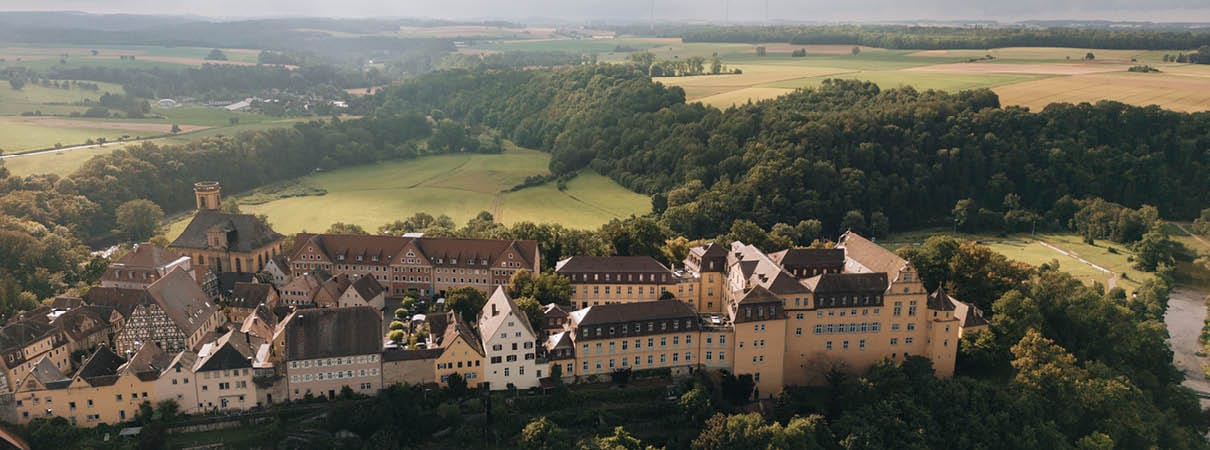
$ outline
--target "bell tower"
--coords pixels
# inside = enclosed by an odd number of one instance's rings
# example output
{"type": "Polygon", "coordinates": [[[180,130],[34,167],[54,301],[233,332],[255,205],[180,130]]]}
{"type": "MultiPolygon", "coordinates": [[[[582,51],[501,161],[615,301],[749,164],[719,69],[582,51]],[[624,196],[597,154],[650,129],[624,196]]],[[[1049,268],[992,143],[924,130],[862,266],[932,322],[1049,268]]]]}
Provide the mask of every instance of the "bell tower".
{"type": "Polygon", "coordinates": [[[209,210],[216,211],[220,209],[221,195],[221,190],[219,182],[215,181],[202,181],[194,183],[194,189],[196,201],[196,207],[198,211],[202,211],[209,210]]]}

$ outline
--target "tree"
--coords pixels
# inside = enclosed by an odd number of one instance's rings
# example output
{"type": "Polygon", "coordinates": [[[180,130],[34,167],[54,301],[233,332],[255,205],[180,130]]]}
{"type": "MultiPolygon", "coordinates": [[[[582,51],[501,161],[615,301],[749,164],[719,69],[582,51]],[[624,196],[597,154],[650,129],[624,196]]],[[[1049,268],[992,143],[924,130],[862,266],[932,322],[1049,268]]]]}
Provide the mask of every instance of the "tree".
{"type": "Polygon", "coordinates": [[[519,442],[522,448],[537,450],[570,450],[569,438],[563,430],[556,424],[545,416],[541,416],[532,420],[523,428],[519,437],[519,442]]]}
{"type": "Polygon", "coordinates": [[[325,233],[330,234],[341,234],[364,235],[369,234],[364,228],[359,225],[353,224],[348,224],[341,222],[334,222],[325,233]]]}
{"type": "Polygon", "coordinates": [[[228,59],[224,52],[221,50],[216,48],[211,50],[205,58],[205,60],[218,61],[227,61],[228,59]]]}
{"type": "Polygon", "coordinates": [[[388,339],[392,342],[396,344],[402,344],[406,336],[405,333],[402,329],[392,329],[388,334],[388,339]]]}
{"type": "Polygon", "coordinates": [[[889,233],[890,227],[889,219],[882,211],[876,211],[871,214],[870,221],[870,232],[872,237],[885,237],[889,233]]]}
{"type": "Polygon", "coordinates": [[[766,423],[758,412],[745,414],[729,415],[717,414],[709,419],[699,435],[692,443],[692,450],[756,450],[773,449],[794,450],[821,449],[831,447],[831,442],[820,442],[821,427],[825,427],[823,416],[793,417],[784,428],[780,423],[766,423]]]}
{"type": "Polygon", "coordinates": [[[867,231],[865,218],[861,211],[857,210],[849,210],[844,216],[840,224],[840,228],[841,232],[848,231],[853,231],[859,234],[865,234],[867,231]]]}
{"type": "Polygon", "coordinates": [[[394,320],[389,323],[389,329],[392,330],[402,330],[406,329],[406,326],[402,321],[398,320],[394,320]]]}
{"type": "Polygon", "coordinates": [[[461,398],[467,394],[468,390],[468,384],[461,374],[457,373],[451,373],[446,380],[446,390],[455,398],[461,398]]]}
{"type": "Polygon", "coordinates": [[[678,404],[690,423],[695,425],[699,425],[709,418],[713,413],[713,408],[711,404],[709,393],[702,386],[698,386],[693,389],[686,392],[679,399],[678,404]]]}
{"type": "Polygon", "coordinates": [[[1090,61],[1095,59],[1095,56],[1093,52],[1089,52],[1085,55],[1084,59],[1090,61]]]}
{"type": "Polygon", "coordinates": [[[853,46],[851,50],[851,54],[855,56],[861,53],[861,49],[860,46],[853,46]]]}
{"type": "Polygon", "coordinates": [[[612,435],[604,436],[598,436],[581,441],[580,450],[653,450],[653,447],[644,445],[643,442],[626,431],[623,427],[620,426],[615,428],[612,435]]]}
{"type": "Polygon", "coordinates": [[[173,122],[170,132],[173,134],[177,134],[181,132],[182,131],[181,127],[177,124],[173,122]]]}
{"type": "Polygon", "coordinates": [[[658,259],[662,254],[661,247],[672,232],[652,218],[632,216],[624,220],[614,219],[602,226],[599,234],[611,248],[613,254],[621,256],[650,256],[658,259]]]}
{"type": "Polygon", "coordinates": [[[1136,269],[1149,272],[1154,272],[1162,265],[1172,266],[1175,264],[1174,255],[1178,244],[1171,240],[1160,222],[1155,222],[1151,228],[1134,246],[1136,257],[1134,263],[1136,269]]]}
{"type": "Polygon", "coordinates": [[[9,78],[10,87],[14,90],[21,90],[27,83],[25,78],[16,76],[14,76],[9,78]]]}
{"type": "Polygon", "coordinates": [[[766,47],[762,46],[756,46],[755,51],[756,55],[761,57],[766,56],[767,52],[767,51],[766,47]]]}
{"type": "Polygon", "coordinates": [[[571,284],[568,278],[552,273],[541,273],[536,275],[526,270],[519,270],[513,274],[506,290],[509,296],[514,299],[525,297],[533,298],[540,305],[554,303],[564,305],[570,305],[571,289],[571,284]]]}
{"type": "Polygon", "coordinates": [[[409,315],[409,311],[406,307],[402,306],[410,297],[405,297],[404,302],[401,302],[401,307],[396,309],[394,312],[394,316],[396,320],[402,321],[407,319],[409,315]]]}
{"type": "Polygon", "coordinates": [[[545,322],[543,306],[535,299],[531,297],[521,297],[519,298],[514,298],[514,302],[517,306],[524,314],[536,333],[540,334],[545,322]]]}
{"type": "Polygon", "coordinates": [[[449,310],[457,312],[465,321],[474,322],[487,300],[483,293],[476,288],[467,286],[469,287],[460,287],[451,289],[446,292],[445,303],[445,307],[449,310]]]}
{"type": "Polygon", "coordinates": [[[125,233],[131,241],[140,242],[145,241],[156,234],[164,217],[164,212],[159,206],[149,200],[139,199],[127,201],[117,208],[115,218],[119,231],[125,233]]]}
{"type": "Polygon", "coordinates": [[[762,250],[769,252],[773,250],[769,236],[759,225],[750,220],[745,219],[741,219],[733,222],[728,233],[720,237],[718,241],[722,243],[727,243],[738,241],[753,245],[762,250]]]}

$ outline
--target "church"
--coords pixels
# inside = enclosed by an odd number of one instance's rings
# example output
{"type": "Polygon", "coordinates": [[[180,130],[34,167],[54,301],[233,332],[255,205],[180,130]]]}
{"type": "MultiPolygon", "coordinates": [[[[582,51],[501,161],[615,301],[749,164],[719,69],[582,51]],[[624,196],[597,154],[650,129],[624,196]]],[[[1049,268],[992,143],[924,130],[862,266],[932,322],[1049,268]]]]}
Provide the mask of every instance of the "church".
{"type": "Polygon", "coordinates": [[[274,231],[267,223],[253,215],[223,212],[221,208],[221,187],[218,181],[202,181],[194,184],[197,211],[185,230],[169,245],[168,249],[182,256],[192,257],[194,263],[205,265],[216,273],[232,272],[241,273],[255,273],[261,271],[271,259],[282,254],[284,236],[274,231]]]}

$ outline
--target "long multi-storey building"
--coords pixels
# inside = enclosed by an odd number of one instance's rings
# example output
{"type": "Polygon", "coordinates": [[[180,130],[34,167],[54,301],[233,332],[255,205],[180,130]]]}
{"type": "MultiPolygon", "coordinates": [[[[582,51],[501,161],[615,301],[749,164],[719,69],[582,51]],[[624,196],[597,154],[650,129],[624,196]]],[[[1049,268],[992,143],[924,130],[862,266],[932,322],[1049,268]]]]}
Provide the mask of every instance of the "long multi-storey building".
{"type": "Polygon", "coordinates": [[[402,236],[317,234],[302,233],[295,237],[294,250],[290,257],[290,269],[294,278],[320,269],[334,275],[346,274],[353,278],[372,275],[392,296],[407,295],[422,297],[441,297],[447,289],[466,286],[475,287],[488,296],[498,286],[507,285],[512,275],[521,270],[540,272],[538,242],[531,240],[505,240],[437,238],[414,234],[402,236]]]}

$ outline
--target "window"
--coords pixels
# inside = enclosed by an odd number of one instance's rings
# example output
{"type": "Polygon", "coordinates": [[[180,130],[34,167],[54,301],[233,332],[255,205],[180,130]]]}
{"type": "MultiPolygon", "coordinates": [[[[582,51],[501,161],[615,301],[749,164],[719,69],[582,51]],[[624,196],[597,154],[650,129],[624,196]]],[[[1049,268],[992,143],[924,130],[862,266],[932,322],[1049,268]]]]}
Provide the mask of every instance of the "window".
{"type": "Polygon", "coordinates": [[[913,342],[913,338],[911,337],[907,337],[904,339],[904,343],[907,344],[912,344],[913,342]]]}
{"type": "Polygon", "coordinates": [[[894,303],[893,312],[893,316],[898,317],[902,315],[902,302],[896,302],[894,303]]]}
{"type": "Polygon", "coordinates": [[[891,338],[890,341],[890,345],[898,345],[898,338],[891,338]]]}
{"type": "Polygon", "coordinates": [[[802,336],[802,329],[801,327],[797,327],[795,332],[796,336],[802,336]]]}
{"type": "Polygon", "coordinates": [[[833,347],[832,342],[833,341],[827,341],[826,344],[826,350],[832,350],[833,347]]]}
{"type": "Polygon", "coordinates": [[[917,306],[917,302],[915,301],[910,301],[909,306],[909,310],[908,315],[911,316],[915,316],[916,314],[917,306]]]}
{"type": "Polygon", "coordinates": [[[848,350],[849,348],[849,342],[850,341],[847,340],[843,341],[843,348],[844,350],[848,350]]]}
{"type": "Polygon", "coordinates": [[[866,342],[864,339],[860,339],[862,340],[859,340],[859,349],[861,350],[865,350],[866,346],[866,342]]]}

